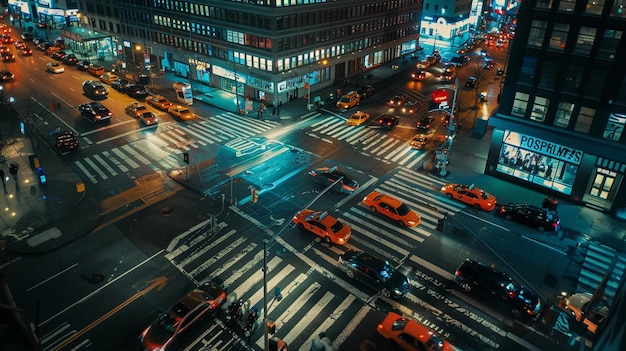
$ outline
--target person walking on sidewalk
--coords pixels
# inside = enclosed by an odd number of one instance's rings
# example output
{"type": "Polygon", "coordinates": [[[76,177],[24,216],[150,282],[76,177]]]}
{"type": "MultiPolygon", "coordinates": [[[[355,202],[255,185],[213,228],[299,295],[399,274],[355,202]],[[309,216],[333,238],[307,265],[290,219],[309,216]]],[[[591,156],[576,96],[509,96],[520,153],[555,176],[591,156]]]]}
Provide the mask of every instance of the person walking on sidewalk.
{"type": "Polygon", "coordinates": [[[550,208],[554,213],[558,215],[557,207],[558,205],[558,200],[555,198],[554,197],[551,201],[551,208],[550,208]]]}
{"type": "Polygon", "coordinates": [[[6,190],[5,175],[4,170],[0,169],[0,177],[2,181],[3,187],[6,194],[6,190]]]}
{"type": "Polygon", "coordinates": [[[542,209],[547,210],[549,211],[551,208],[552,198],[551,200],[550,196],[547,196],[542,202],[542,209]]]}

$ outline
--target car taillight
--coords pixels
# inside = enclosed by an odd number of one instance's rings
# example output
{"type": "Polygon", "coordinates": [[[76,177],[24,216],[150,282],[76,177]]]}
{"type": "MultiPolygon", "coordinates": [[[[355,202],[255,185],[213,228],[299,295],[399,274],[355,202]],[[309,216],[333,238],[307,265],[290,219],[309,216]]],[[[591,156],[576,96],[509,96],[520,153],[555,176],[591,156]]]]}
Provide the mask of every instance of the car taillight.
{"type": "Polygon", "coordinates": [[[456,270],[455,272],[455,276],[457,277],[461,277],[461,273],[460,270],[456,270]]]}
{"type": "Polygon", "coordinates": [[[506,211],[506,209],[503,205],[500,209],[500,213],[505,213],[506,211]]]}

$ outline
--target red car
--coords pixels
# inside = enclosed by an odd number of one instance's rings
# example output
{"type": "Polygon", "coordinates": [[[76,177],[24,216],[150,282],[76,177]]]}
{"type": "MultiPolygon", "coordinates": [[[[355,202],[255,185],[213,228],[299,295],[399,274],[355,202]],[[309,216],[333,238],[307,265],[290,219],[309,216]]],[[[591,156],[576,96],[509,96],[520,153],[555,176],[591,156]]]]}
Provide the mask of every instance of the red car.
{"type": "Polygon", "coordinates": [[[345,244],[351,236],[351,228],[333,217],[329,215],[327,211],[317,211],[309,209],[304,209],[294,216],[293,223],[295,224],[301,229],[309,231],[324,239],[327,243],[331,242],[340,245],[345,244]]]}
{"type": "Polygon", "coordinates": [[[465,203],[478,209],[481,209],[485,211],[492,211],[496,205],[496,197],[474,186],[474,184],[470,185],[452,184],[446,184],[441,188],[441,192],[449,197],[465,203]]]}

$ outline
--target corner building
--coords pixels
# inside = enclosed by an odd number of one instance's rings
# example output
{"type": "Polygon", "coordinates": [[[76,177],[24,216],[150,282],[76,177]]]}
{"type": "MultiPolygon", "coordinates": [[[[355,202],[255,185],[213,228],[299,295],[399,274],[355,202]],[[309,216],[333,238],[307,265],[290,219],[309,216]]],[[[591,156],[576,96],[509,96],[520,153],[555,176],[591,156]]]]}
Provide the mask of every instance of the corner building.
{"type": "Polygon", "coordinates": [[[626,1],[620,0],[523,0],[519,8],[515,38],[512,43],[499,101],[500,105],[497,113],[490,117],[489,125],[494,128],[486,168],[487,173],[557,196],[563,197],[626,219],[626,186],[624,179],[626,168],[626,134],[624,128],[626,121],[626,35],[626,1]]]}
{"type": "Polygon", "coordinates": [[[92,0],[85,0],[84,22],[112,35],[118,48],[120,67],[135,63],[153,71],[168,70],[190,80],[195,91],[201,91],[203,86],[209,85],[235,93],[241,98],[263,99],[270,103],[286,102],[290,99],[305,97],[309,90],[314,97],[317,90],[337,82],[346,82],[346,89],[352,89],[365,83],[366,70],[414,52],[417,48],[422,0],[238,0],[187,1],[173,0],[120,0],[109,3],[92,0]]]}

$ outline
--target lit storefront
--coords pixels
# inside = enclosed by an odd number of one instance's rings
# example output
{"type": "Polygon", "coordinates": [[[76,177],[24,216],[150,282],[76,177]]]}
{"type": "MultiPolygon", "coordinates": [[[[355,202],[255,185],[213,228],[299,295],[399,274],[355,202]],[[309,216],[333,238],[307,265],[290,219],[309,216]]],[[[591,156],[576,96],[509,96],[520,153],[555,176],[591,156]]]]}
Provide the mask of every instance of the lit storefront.
{"type": "Polygon", "coordinates": [[[492,134],[491,146],[485,172],[503,178],[529,184],[533,188],[544,191],[548,194],[562,194],[572,200],[603,211],[615,213],[617,217],[626,217],[624,196],[626,189],[622,185],[626,171],[626,163],[616,155],[611,155],[610,148],[593,141],[574,138],[570,135],[555,133],[546,134],[526,126],[521,127],[503,123],[496,119],[492,119],[489,124],[496,127],[492,134]]]}

